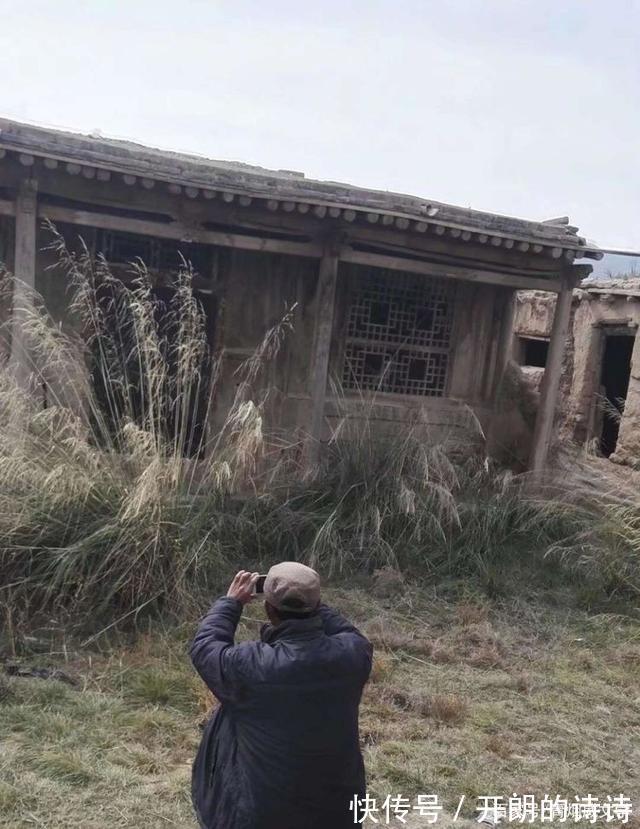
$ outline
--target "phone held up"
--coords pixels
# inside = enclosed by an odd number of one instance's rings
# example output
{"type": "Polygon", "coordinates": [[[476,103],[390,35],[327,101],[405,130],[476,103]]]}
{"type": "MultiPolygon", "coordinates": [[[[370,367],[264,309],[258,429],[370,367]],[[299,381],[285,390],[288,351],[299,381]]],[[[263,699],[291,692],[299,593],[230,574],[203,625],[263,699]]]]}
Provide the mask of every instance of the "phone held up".
{"type": "Polygon", "coordinates": [[[256,581],[254,589],[254,595],[260,595],[264,593],[264,587],[267,576],[266,575],[259,575],[256,581]]]}

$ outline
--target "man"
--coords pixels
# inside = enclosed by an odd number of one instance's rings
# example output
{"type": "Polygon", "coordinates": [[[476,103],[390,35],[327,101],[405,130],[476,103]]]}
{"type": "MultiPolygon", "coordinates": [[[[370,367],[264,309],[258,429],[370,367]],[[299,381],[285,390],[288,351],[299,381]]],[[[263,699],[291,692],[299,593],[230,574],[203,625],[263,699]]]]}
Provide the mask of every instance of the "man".
{"type": "Polygon", "coordinates": [[[234,578],[226,596],[215,603],[199,627],[190,651],[195,668],[221,704],[207,725],[193,769],[192,790],[194,804],[202,829],[342,829],[354,825],[353,797],[362,798],[365,788],[364,768],[359,746],[358,711],[362,690],[371,670],[372,646],[357,629],[336,612],[320,603],[320,580],[316,571],[297,562],[283,562],[270,568],[264,586],[265,608],[270,623],[262,626],[260,640],[234,644],[234,634],[244,606],[253,599],[258,574],[241,571],[234,578]]]}

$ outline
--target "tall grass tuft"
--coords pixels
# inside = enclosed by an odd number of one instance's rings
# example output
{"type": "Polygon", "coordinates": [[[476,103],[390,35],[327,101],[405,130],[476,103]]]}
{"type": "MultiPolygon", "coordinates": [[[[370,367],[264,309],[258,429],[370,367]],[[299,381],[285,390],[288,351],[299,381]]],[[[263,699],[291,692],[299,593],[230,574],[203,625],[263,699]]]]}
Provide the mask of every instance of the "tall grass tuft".
{"type": "Polygon", "coordinates": [[[432,432],[426,412],[417,415],[414,424],[382,434],[372,427],[371,400],[363,400],[342,417],[330,440],[325,464],[292,504],[313,514],[314,530],[308,545],[310,562],[329,572],[394,568],[437,578],[478,578],[490,589],[506,569],[533,566],[551,571],[553,561],[542,557],[552,543],[568,543],[587,527],[592,528],[595,519],[594,502],[579,499],[571,490],[553,483],[533,488],[527,475],[515,475],[497,466],[485,455],[483,431],[471,411],[467,411],[462,433],[432,432]]]}
{"type": "MultiPolygon", "coordinates": [[[[70,288],[70,305],[75,333],[64,332],[52,323],[39,296],[31,293],[20,312],[30,371],[27,383],[17,380],[12,364],[6,363],[0,371],[0,593],[4,604],[29,614],[45,609],[88,614],[96,618],[121,618],[146,608],[182,612],[192,601],[195,587],[204,588],[237,552],[229,543],[233,514],[224,507],[226,498],[248,486],[263,453],[263,400],[255,390],[264,361],[274,357],[290,323],[290,312],[267,335],[250,360],[239,368],[236,396],[217,434],[210,431],[218,365],[207,338],[206,316],[192,288],[193,272],[186,261],[175,275],[168,303],[154,296],[152,281],[142,262],[132,264],[129,283],[116,278],[103,258],[94,259],[86,248],[72,254],[53,227],[53,244],[70,288]]],[[[4,274],[3,292],[11,292],[11,276],[4,274]]]]}

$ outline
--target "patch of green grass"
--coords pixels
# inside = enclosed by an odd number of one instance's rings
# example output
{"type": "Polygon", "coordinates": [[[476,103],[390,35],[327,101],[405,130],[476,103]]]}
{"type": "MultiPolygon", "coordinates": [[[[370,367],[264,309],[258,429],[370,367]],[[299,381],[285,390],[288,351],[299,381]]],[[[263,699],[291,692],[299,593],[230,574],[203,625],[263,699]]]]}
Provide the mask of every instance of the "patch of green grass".
{"type": "Polygon", "coordinates": [[[28,761],[32,768],[46,777],[79,786],[87,785],[97,778],[94,765],[86,755],[78,750],[67,750],[62,748],[45,750],[29,757],[28,761]]]}
{"type": "Polygon", "coordinates": [[[143,705],[163,706],[183,709],[193,705],[196,697],[194,686],[189,677],[185,677],[185,673],[156,666],[133,668],[123,680],[125,697],[136,704],[143,705]]]}

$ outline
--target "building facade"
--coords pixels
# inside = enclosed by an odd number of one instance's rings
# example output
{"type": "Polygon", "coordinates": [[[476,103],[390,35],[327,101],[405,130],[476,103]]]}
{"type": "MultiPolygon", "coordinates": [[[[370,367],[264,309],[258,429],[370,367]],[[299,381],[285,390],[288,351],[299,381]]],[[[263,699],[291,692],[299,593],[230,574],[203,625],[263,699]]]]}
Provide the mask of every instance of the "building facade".
{"type": "MultiPolygon", "coordinates": [[[[487,434],[496,434],[501,383],[511,348],[516,291],[545,290],[559,297],[530,464],[541,469],[549,446],[573,286],[591,270],[574,260],[600,257],[565,219],[534,222],[466,209],[414,197],[308,180],[301,174],[180,155],[125,142],[68,133],[0,120],[0,258],[23,284],[41,294],[53,318],[66,326],[68,295],[51,260],[44,220],[52,221],[65,237],[82,236],[92,253],[103,253],[115,267],[140,256],[163,285],[162,274],[175,266],[180,254],[193,262],[197,275],[194,286],[207,310],[211,340],[223,357],[217,404],[221,412],[235,390],[234,372],[288,305],[295,305],[293,330],[270,376],[278,394],[268,413],[274,425],[318,447],[339,415],[336,388],[340,388],[340,406],[356,413],[363,398],[371,401],[370,412],[378,427],[395,429],[419,420],[434,430],[463,428],[471,409],[487,434]]],[[[18,363],[24,346],[16,320],[11,328],[11,358],[18,363]]]]}

